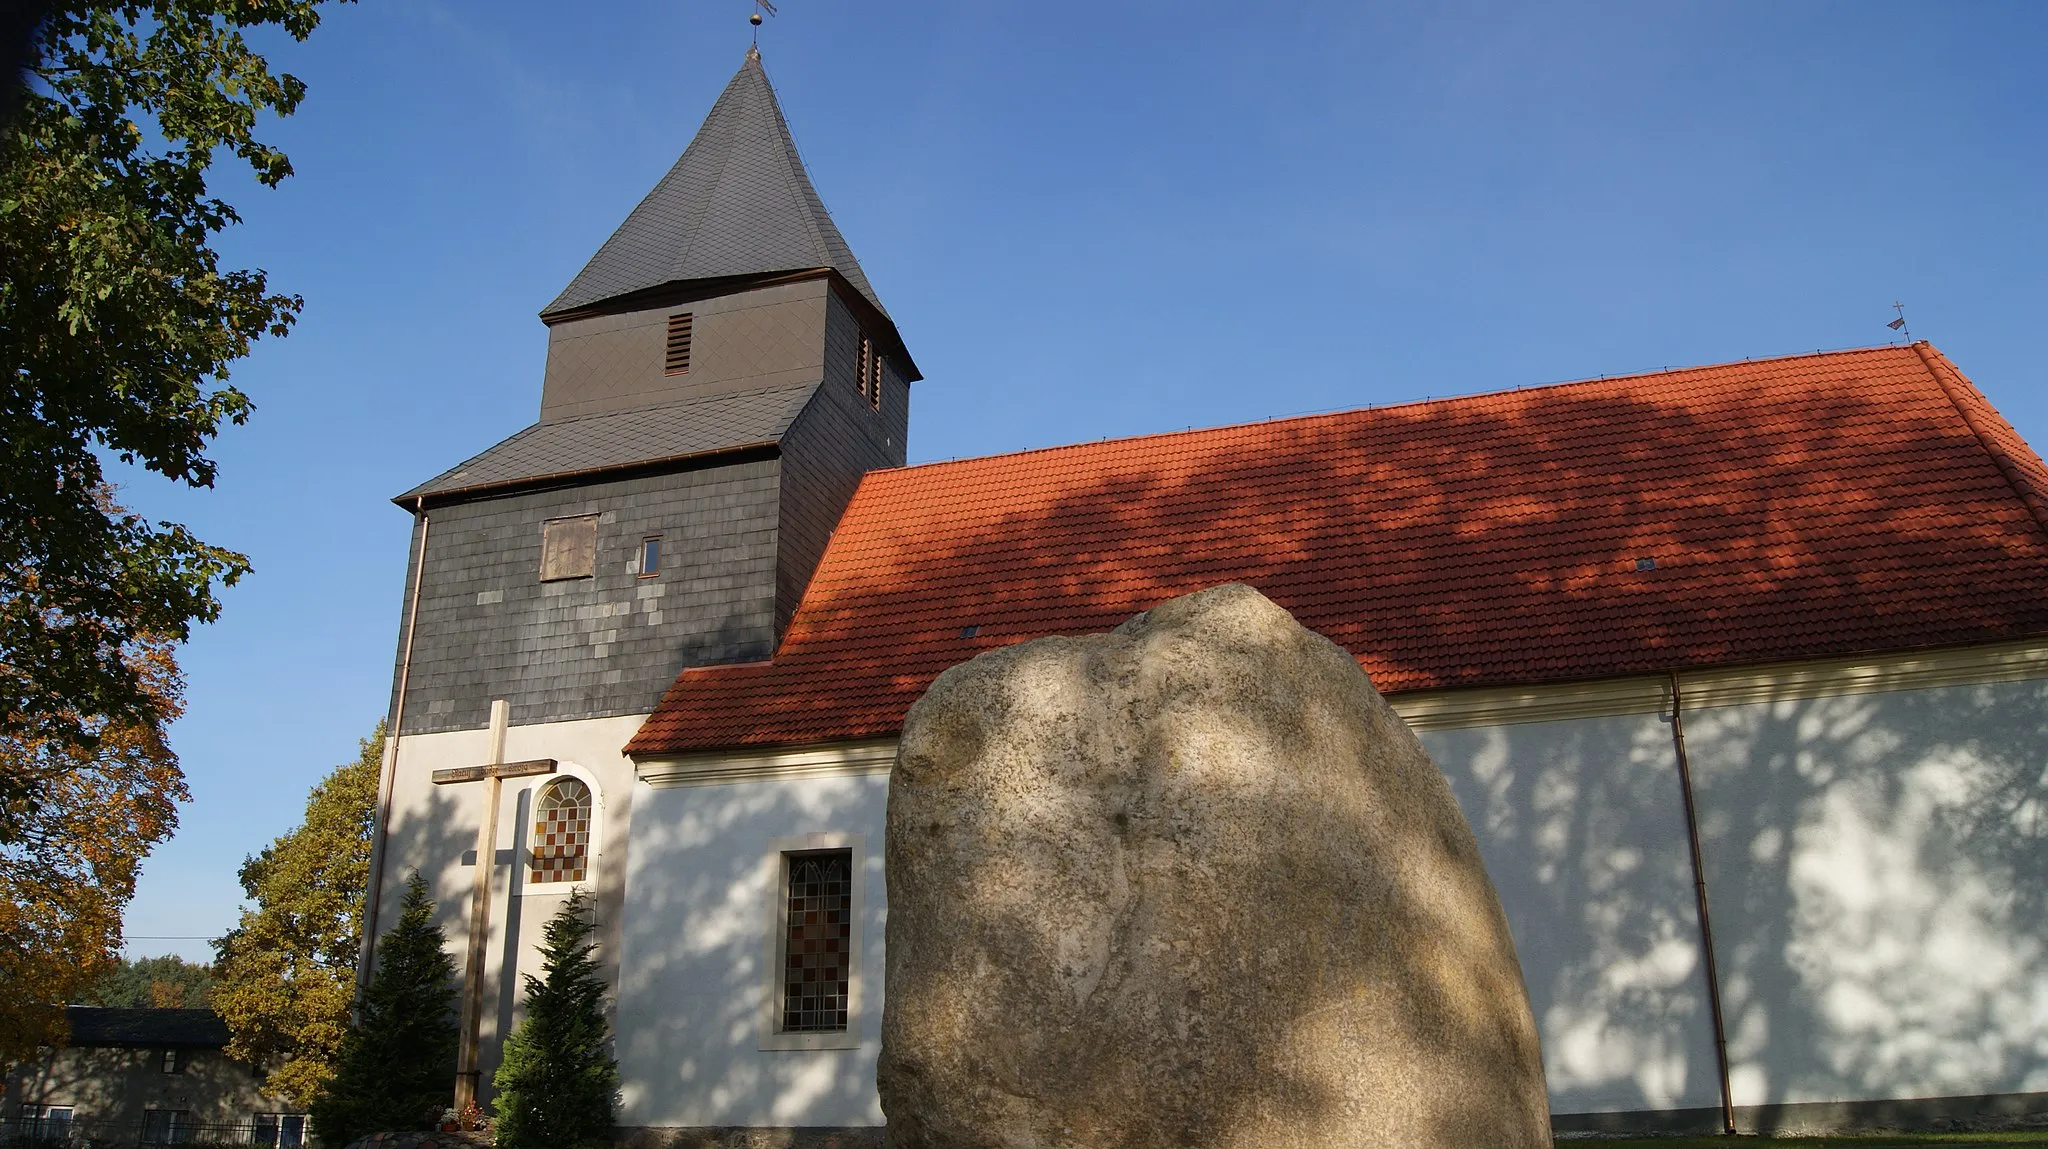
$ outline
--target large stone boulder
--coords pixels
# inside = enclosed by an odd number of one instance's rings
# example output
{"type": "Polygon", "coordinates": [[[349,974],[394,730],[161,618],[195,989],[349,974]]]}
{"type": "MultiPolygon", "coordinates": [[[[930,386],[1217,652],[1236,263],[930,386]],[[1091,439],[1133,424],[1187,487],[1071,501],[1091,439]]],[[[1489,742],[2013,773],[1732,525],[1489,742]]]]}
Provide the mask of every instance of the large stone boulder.
{"type": "Polygon", "coordinates": [[[1442,774],[1350,656],[1249,587],[1228,584],[1170,601],[1101,636],[1041,639],[985,654],[944,673],[908,715],[887,804],[887,980],[878,1081],[889,1145],[901,1149],[1153,1147],[1505,1149],[1552,1144],[1538,1042],[1508,927],[1470,832],[1442,774]]]}

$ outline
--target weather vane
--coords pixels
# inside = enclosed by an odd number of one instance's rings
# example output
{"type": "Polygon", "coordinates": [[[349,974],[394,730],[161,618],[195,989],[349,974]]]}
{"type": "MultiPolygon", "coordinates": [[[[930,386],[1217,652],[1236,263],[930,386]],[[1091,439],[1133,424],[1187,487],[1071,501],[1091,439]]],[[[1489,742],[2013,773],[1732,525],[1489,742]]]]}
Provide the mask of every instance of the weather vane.
{"type": "Polygon", "coordinates": [[[749,22],[755,30],[753,39],[758,46],[758,28],[763,24],[763,13],[773,16],[777,14],[776,5],[770,0],[754,0],[754,10],[749,17],[749,22]]]}
{"type": "Polygon", "coordinates": [[[1903,337],[1910,342],[1911,338],[1910,330],[1907,326],[1902,302],[1895,301],[1893,305],[1898,317],[1885,325],[1895,331],[1900,332],[1903,337]]]}

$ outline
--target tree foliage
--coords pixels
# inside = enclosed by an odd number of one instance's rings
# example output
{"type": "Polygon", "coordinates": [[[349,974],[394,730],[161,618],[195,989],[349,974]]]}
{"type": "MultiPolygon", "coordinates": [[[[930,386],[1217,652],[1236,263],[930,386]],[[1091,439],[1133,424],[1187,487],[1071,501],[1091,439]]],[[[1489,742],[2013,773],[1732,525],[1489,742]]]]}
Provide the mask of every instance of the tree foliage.
{"type": "MultiPolygon", "coordinates": [[[[176,803],[188,796],[183,777],[156,721],[120,722],[76,716],[95,735],[90,748],[68,740],[0,732],[0,775],[16,783],[0,795],[0,988],[0,1063],[12,1063],[65,1038],[62,1004],[77,1000],[114,965],[121,942],[121,914],[132,896],[142,859],[176,827],[176,803]]],[[[140,679],[153,698],[152,709],[166,721],[179,712],[182,684],[168,646],[155,643],[134,656],[140,679]]]]}
{"type": "Polygon", "coordinates": [[[162,719],[161,698],[136,669],[138,645],[185,638],[190,624],[217,616],[216,583],[231,584],[248,568],[244,556],[201,541],[183,527],[126,513],[106,497],[101,459],[110,455],[194,488],[213,485],[217,466],[205,451],[223,424],[244,421],[250,400],[226,382],[229,367],[263,335],[284,335],[302,306],[298,297],[272,292],[261,270],[224,269],[211,241],[240,217],[208,184],[212,160],[222,150],[241,160],[258,183],[273,187],[292,172],[288,157],[253,136],[259,113],[291,114],[305,86],[252,51],[243,33],[269,25],[302,40],[318,24],[318,0],[70,0],[50,5],[20,105],[0,136],[0,439],[0,734],[90,746],[102,720],[121,729],[162,719]]]}
{"type": "Polygon", "coordinates": [[[496,1077],[497,1144],[508,1149],[594,1149],[612,1144],[618,1077],[603,1005],[606,988],[596,969],[588,896],[578,889],[547,923],[542,950],[542,974],[524,976],[526,1016],[507,1041],[496,1077]]]}
{"type": "Polygon", "coordinates": [[[309,1111],[323,1144],[343,1145],[369,1132],[425,1129],[452,1097],[457,1047],[453,969],[441,930],[432,924],[433,907],[424,880],[412,874],[398,923],[378,941],[371,980],[360,1002],[356,1024],[343,1038],[334,1076],[309,1111]]]}
{"type": "Polygon", "coordinates": [[[311,791],[302,823],[244,862],[239,875],[248,902],[234,930],[216,942],[219,981],[212,1002],[230,1030],[229,1055],[257,1065],[275,1065],[266,1087],[301,1106],[309,1104],[333,1074],[349,1018],[362,933],[372,829],[385,734],[381,721],[371,737],[360,742],[358,759],[336,768],[311,791]]]}
{"type": "Polygon", "coordinates": [[[77,1004],[126,1008],[203,1008],[209,1005],[214,982],[213,966],[187,961],[176,954],[119,961],[84,991],[77,1004]]]}

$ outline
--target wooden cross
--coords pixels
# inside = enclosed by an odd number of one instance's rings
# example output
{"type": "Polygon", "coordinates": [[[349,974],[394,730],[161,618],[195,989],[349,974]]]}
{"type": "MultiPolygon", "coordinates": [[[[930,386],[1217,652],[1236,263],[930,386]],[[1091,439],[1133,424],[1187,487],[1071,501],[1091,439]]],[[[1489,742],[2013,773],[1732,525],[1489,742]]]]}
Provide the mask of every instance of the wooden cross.
{"type": "Polygon", "coordinates": [[[453,1103],[459,1114],[475,1103],[480,1082],[480,1022],[483,1009],[483,984],[490,915],[491,882],[496,860],[497,821],[503,778],[556,773],[557,764],[554,758],[505,763],[504,752],[509,720],[509,702],[501,699],[492,702],[490,722],[490,762],[484,765],[434,770],[431,781],[438,786],[479,781],[487,782],[477,844],[459,1037],[458,1070],[453,1103]]]}

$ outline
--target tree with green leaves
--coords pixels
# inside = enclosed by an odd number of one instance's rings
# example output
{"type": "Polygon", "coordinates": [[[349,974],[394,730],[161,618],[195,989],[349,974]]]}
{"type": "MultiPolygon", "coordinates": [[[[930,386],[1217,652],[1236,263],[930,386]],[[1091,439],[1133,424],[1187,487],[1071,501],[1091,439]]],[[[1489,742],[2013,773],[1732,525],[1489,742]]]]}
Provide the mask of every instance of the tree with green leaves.
{"type": "Polygon", "coordinates": [[[177,954],[120,961],[89,988],[78,1003],[92,1006],[130,1008],[204,1008],[209,1006],[215,974],[211,966],[187,961],[177,954]]]}
{"type": "Polygon", "coordinates": [[[247,395],[227,383],[230,368],[260,337],[284,335],[302,307],[300,298],[270,290],[264,271],[224,268],[212,240],[240,217],[209,181],[216,153],[231,153],[260,186],[274,187],[293,171],[287,156],[254,136],[259,115],[291,115],[306,89],[250,48],[246,33],[274,27],[303,40],[319,22],[319,0],[61,0],[51,4],[34,41],[27,86],[0,137],[0,449],[0,734],[92,747],[103,723],[162,723],[165,714],[133,663],[138,643],[184,640],[191,624],[217,617],[216,584],[231,584],[249,568],[244,555],[198,540],[185,527],[125,512],[110,499],[100,460],[113,456],[190,487],[211,487],[217,470],[206,450],[223,424],[243,422],[252,407],[247,395]]]}
{"type": "Polygon", "coordinates": [[[348,1026],[360,950],[375,806],[386,732],[381,721],[370,738],[360,740],[358,759],[336,767],[310,793],[302,823],[245,861],[238,875],[249,903],[234,930],[216,941],[218,979],[212,1003],[230,1029],[229,1055],[253,1064],[275,1066],[266,1087],[301,1106],[309,1105],[333,1073],[348,1026]]]}
{"type": "Polygon", "coordinates": [[[263,272],[222,267],[212,239],[239,217],[208,180],[214,156],[225,149],[262,185],[273,187],[292,172],[288,158],[253,135],[260,114],[290,115],[305,89],[249,48],[247,32],[276,27],[301,40],[318,24],[319,0],[52,0],[35,32],[24,87],[14,91],[0,138],[0,773],[0,1024],[0,1063],[63,1037],[63,1007],[112,966],[141,859],[173,829],[186,785],[163,732],[178,710],[180,685],[172,650],[194,624],[218,615],[216,592],[248,569],[244,556],[121,508],[104,477],[101,460],[113,457],[192,488],[212,485],[217,467],[206,451],[221,426],[245,420],[250,400],[226,382],[229,368],[262,336],[285,334],[302,301],[270,290],[263,272]]]}
{"type": "Polygon", "coordinates": [[[545,927],[541,976],[525,975],[525,1017],[508,1039],[495,1078],[496,1143],[505,1149],[595,1149],[612,1144],[619,1078],[604,1010],[605,984],[596,971],[589,898],[579,888],[564,904],[545,927]]]}
{"type": "Polygon", "coordinates": [[[416,872],[411,876],[398,923],[377,942],[371,979],[358,1006],[356,1025],[343,1037],[335,1074],[310,1108],[313,1125],[324,1145],[341,1146],[369,1132],[427,1129],[451,1098],[456,1068],[457,1038],[453,968],[441,929],[432,923],[433,906],[424,881],[416,872]]]}

